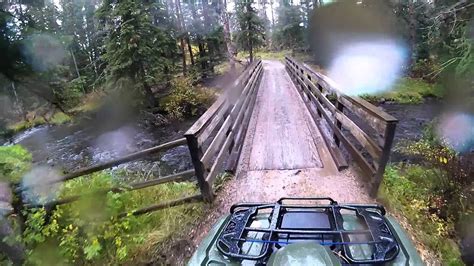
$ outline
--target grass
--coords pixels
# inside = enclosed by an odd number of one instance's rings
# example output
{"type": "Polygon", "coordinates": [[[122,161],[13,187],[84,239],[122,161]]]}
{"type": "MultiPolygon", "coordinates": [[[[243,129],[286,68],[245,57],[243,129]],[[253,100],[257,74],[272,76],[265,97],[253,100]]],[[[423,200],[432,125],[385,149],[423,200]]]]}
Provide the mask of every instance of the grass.
{"type": "Polygon", "coordinates": [[[49,124],[57,125],[64,124],[71,121],[72,119],[70,116],[62,112],[56,112],[52,117],[49,122],[49,124]]]}
{"type": "Polygon", "coordinates": [[[72,119],[70,116],[62,112],[57,112],[53,114],[53,115],[48,121],[43,117],[35,117],[31,120],[22,120],[12,124],[8,125],[7,126],[7,130],[11,131],[13,134],[38,126],[48,124],[53,125],[57,125],[64,124],[71,121],[72,119]]]}
{"type": "Polygon", "coordinates": [[[404,104],[417,104],[423,102],[424,99],[429,97],[440,98],[444,97],[444,90],[442,86],[438,84],[431,84],[424,81],[420,79],[415,79],[406,77],[401,79],[397,82],[392,90],[373,95],[364,94],[359,96],[369,101],[378,102],[383,100],[387,101],[391,101],[404,104]]]}
{"type": "MultiPolygon", "coordinates": [[[[286,54],[287,55],[292,53],[288,50],[276,51],[260,50],[258,50],[254,53],[254,57],[266,60],[274,59],[272,60],[283,60],[286,54]]],[[[245,60],[249,57],[249,53],[247,52],[239,52],[237,56],[238,60],[245,60]]]]}
{"type": "Polygon", "coordinates": [[[42,117],[36,117],[32,120],[28,120],[30,121],[24,120],[20,121],[7,126],[7,129],[13,132],[13,133],[17,133],[36,126],[47,124],[47,121],[42,117]]]}
{"type": "Polygon", "coordinates": [[[444,265],[464,265],[460,257],[460,252],[455,239],[452,238],[454,230],[454,224],[451,220],[446,221],[441,219],[436,215],[430,213],[428,208],[430,199],[434,196],[433,194],[436,184],[439,184],[439,177],[441,173],[437,170],[433,169],[429,169],[416,165],[401,166],[403,165],[390,165],[386,170],[383,182],[379,192],[379,198],[388,208],[406,218],[408,222],[413,228],[413,232],[418,240],[439,256],[444,265]]]}
{"type": "Polygon", "coordinates": [[[88,113],[96,110],[101,106],[104,95],[104,93],[99,91],[94,91],[90,93],[89,93],[84,97],[79,105],[75,107],[70,110],[69,111],[74,114],[81,113],[88,113]]]}

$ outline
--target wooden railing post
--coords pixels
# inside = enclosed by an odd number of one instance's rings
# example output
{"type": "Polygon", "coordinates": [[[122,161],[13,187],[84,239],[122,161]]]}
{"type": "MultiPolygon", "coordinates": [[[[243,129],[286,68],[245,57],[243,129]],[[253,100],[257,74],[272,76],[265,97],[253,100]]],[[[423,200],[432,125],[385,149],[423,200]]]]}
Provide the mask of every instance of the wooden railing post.
{"type": "MultiPolygon", "coordinates": [[[[339,97],[337,97],[335,106],[338,111],[343,112],[344,107],[342,103],[340,102],[339,97]]],[[[334,122],[336,127],[340,130],[342,130],[342,124],[337,118],[335,114],[334,116],[334,122]]],[[[340,140],[337,135],[337,134],[334,133],[333,137],[336,145],[339,146],[340,146],[340,140]]]]}
{"type": "Polygon", "coordinates": [[[378,193],[379,188],[382,181],[386,166],[389,160],[391,148],[395,134],[396,127],[397,121],[389,121],[386,126],[384,137],[384,144],[381,157],[379,161],[378,169],[373,177],[373,179],[370,190],[370,194],[372,197],[376,197],[378,193]]]}
{"type": "Polygon", "coordinates": [[[203,154],[202,150],[199,146],[198,141],[196,136],[192,134],[186,134],[185,136],[187,141],[191,157],[199,187],[204,200],[207,202],[212,202],[214,196],[213,193],[212,188],[206,180],[205,175],[205,171],[204,166],[201,161],[201,158],[203,154]]]}

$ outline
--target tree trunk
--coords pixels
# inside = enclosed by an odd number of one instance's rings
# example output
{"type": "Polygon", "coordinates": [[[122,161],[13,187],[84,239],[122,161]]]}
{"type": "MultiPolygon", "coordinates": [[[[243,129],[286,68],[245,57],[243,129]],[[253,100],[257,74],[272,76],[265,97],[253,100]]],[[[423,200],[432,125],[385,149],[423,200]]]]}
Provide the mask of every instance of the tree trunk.
{"type": "Polygon", "coordinates": [[[183,75],[186,75],[187,69],[186,57],[185,46],[185,42],[183,37],[181,37],[180,40],[180,48],[182,55],[182,61],[183,71],[183,75]]]}
{"type": "Polygon", "coordinates": [[[237,60],[235,57],[236,53],[236,49],[235,46],[232,41],[230,32],[230,28],[229,15],[227,12],[227,2],[228,1],[224,0],[224,4],[221,15],[223,23],[223,28],[224,40],[226,44],[227,51],[227,55],[229,62],[231,71],[235,70],[235,63],[237,60]]]}
{"type": "Polygon", "coordinates": [[[272,23],[272,28],[273,30],[275,25],[274,14],[274,10],[273,3],[274,5],[274,0],[270,0],[271,11],[272,23]]]}
{"type": "Polygon", "coordinates": [[[187,69],[186,55],[186,51],[185,37],[186,33],[184,31],[184,22],[181,14],[180,1],[181,0],[175,0],[175,7],[177,20],[176,23],[180,37],[180,48],[182,55],[183,75],[186,75],[187,69]]]}
{"type": "Polygon", "coordinates": [[[73,49],[70,49],[70,53],[72,57],[75,69],[77,76],[77,78],[80,78],[81,77],[80,74],[77,63],[74,53],[72,50],[73,49]]]}
{"type": "Polygon", "coordinates": [[[417,55],[416,46],[416,20],[415,13],[414,0],[409,0],[408,7],[409,22],[410,42],[411,55],[409,59],[409,64],[407,65],[411,66],[416,60],[417,55]]]}
{"type": "Polygon", "coordinates": [[[186,37],[187,47],[188,45],[188,50],[190,58],[191,64],[192,65],[194,66],[195,64],[193,52],[192,47],[189,36],[187,33],[188,36],[186,37]]]}

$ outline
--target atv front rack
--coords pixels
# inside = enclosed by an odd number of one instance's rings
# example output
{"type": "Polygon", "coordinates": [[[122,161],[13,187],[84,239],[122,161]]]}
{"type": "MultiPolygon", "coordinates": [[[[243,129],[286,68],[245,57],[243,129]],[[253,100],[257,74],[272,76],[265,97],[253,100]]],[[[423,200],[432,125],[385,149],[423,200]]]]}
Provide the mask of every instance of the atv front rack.
{"type": "Polygon", "coordinates": [[[364,264],[383,263],[393,260],[398,254],[400,248],[386,221],[384,208],[380,205],[340,204],[330,198],[282,198],[274,204],[257,203],[237,204],[231,207],[231,215],[217,241],[217,248],[222,254],[232,259],[266,261],[271,253],[284,246],[296,242],[307,241],[316,242],[327,247],[340,257],[342,263],[357,264],[364,264]],[[360,226],[356,229],[350,227],[343,217],[347,217],[350,213],[360,226]],[[361,257],[356,251],[356,246],[364,247],[367,252],[361,257]],[[259,226],[260,222],[254,223],[261,218],[266,221],[266,226],[259,226]],[[248,252],[251,246],[258,247],[257,251],[248,252]],[[328,204],[321,204],[324,200],[328,204]]]}

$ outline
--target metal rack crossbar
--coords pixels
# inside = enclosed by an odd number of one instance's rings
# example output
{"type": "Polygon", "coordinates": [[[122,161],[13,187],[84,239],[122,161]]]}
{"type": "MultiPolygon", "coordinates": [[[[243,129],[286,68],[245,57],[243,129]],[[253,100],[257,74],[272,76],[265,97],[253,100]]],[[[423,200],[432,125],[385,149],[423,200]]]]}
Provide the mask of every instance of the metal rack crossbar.
{"type": "Polygon", "coordinates": [[[254,203],[236,204],[231,207],[231,215],[217,241],[217,247],[221,253],[229,258],[264,261],[275,251],[287,245],[304,241],[317,243],[328,247],[334,252],[342,254],[346,262],[356,264],[381,263],[393,260],[398,254],[400,248],[386,221],[385,210],[382,206],[373,204],[339,204],[331,198],[282,198],[273,204],[263,203],[254,203]],[[348,212],[360,223],[360,228],[346,228],[345,221],[348,212]],[[369,256],[361,257],[353,253],[353,246],[362,246],[371,253],[369,256]],[[267,222],[268,226],[254,226],[254,221],[263,218],[267,222]],[[249,252],[248,247],[252,244],[262,245],[258,252],[249,252]],[[327,200],[330,204],[317,204],[327,200]],[[291,200],[292,204],[284,204],[291,200]]]}

